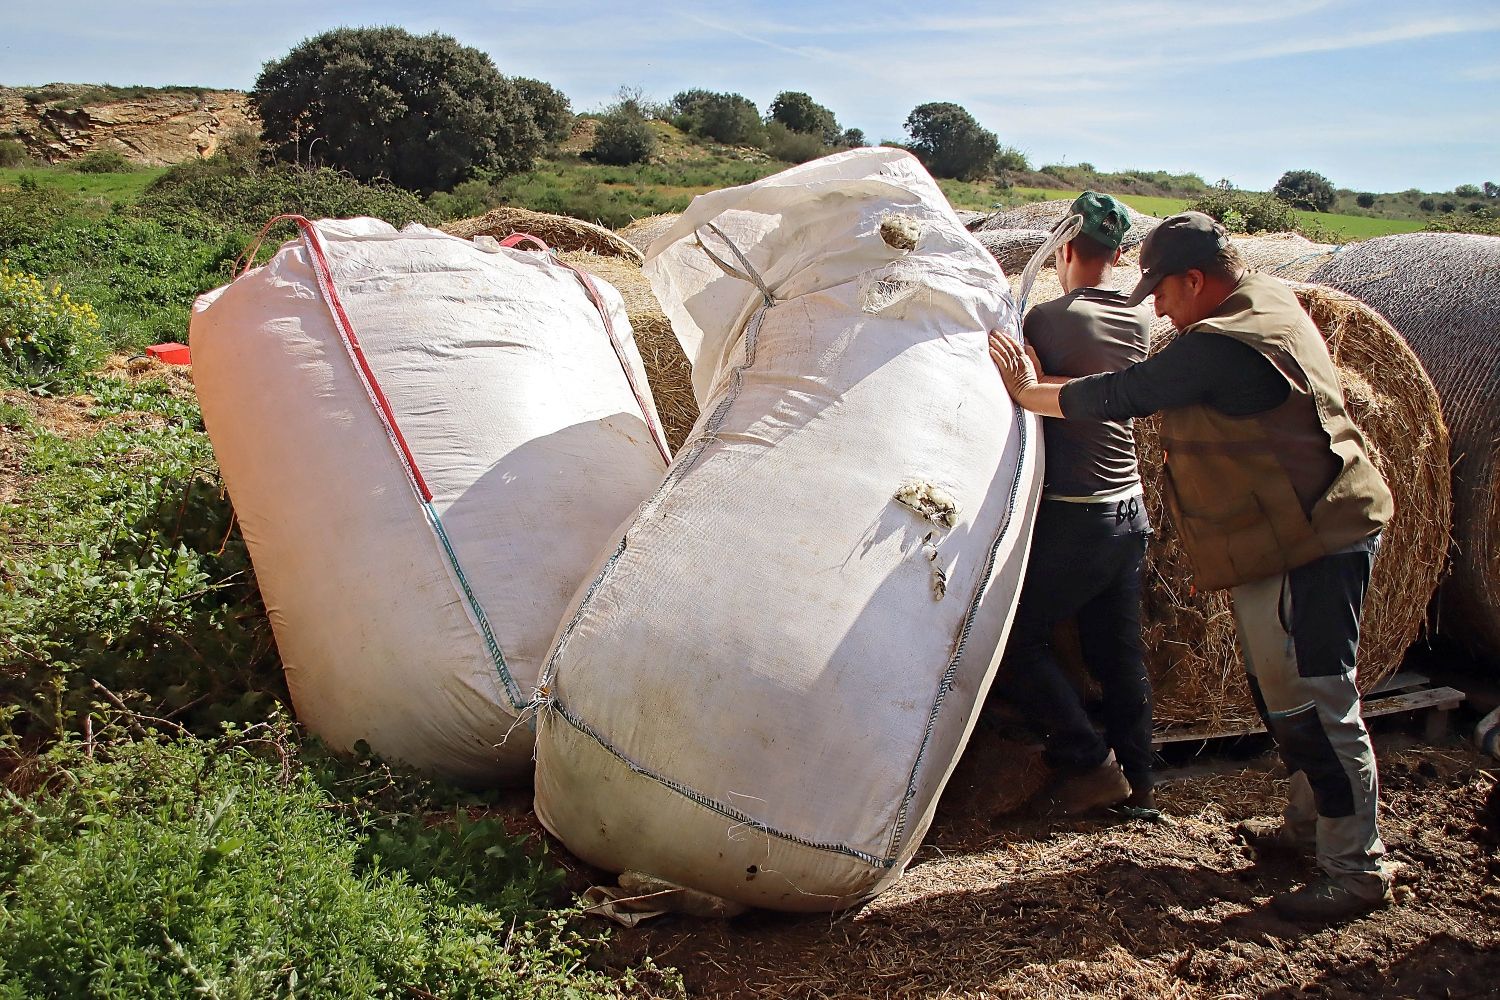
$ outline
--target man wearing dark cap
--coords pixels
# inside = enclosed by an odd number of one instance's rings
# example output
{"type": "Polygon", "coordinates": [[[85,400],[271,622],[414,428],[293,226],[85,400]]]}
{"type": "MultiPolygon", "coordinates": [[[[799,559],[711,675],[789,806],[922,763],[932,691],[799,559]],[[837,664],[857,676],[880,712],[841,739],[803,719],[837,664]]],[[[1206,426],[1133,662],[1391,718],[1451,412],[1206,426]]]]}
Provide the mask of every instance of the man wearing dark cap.
{"type": "Polygon", "coordinates": [[[1360,614],[1381,529],[1393,512],[1392,498],[1350,417],[1325,342],[1289,289],[1274,278],[1247,271],[1222,226],[1201,213],[1187,212],[1164,220],[1141,247],[1141,279],[1129,302],[1153,295],[1156,314],[1169,317],[1181,334],[1154,356],[1122,371],[1052,384],[1041,382],[1021,346],[998,332],[991,335],[991,351],[1007,387],[1023,408],[1055,417],[1109,421],[1162,412],[1163,492],[1200,589],[1230,589],[1243,659],[1253,696],[1291,774],[1288,809],[1279,830],[1244,832],[1258,851],[1314,849],[1325,878],[1272,898],[1272,906],[1286,918],[1325,921],[1346,919],[1390,903],[1390,876],[1376,822],[1378,783],[1374,751],[1361,717],[1354,672],[1360,614]]]}
{"type": "MultiPolygon", "coordinates": [[[[1060,777],[1046,795],[1054,812],[1075,815],[1128,801],[1132,807],[1153,808],[1150,688],[1144,666],[1140,624],[1141,566],[1149,533],[1130,420],[1047,421],[1044,425],[1046,463],[1043,499],[1037,516],[1027,574],[996,687],[997,694],[1017,705],[1046,740],[1046,759],[1060,777]],[[1095,730],[1079,692],[1055,659],[1051,641],[1057,622],[1076,618],[1083,660],[1102,688],[1104,736],[1095,730]]],[[[1150,314],[1113,289],[1112,272],[1130,224],[1128,212],[1116,198],[1087,191],[1075,200],[1061,226],[1076,216],[1082,221],[1078,235],[1055,251],[1057,274],[1065,295],[1028,311],[1023,331],[1048,374],[1071,377],[1118,371],[1147,357],[1150,314]]]]}

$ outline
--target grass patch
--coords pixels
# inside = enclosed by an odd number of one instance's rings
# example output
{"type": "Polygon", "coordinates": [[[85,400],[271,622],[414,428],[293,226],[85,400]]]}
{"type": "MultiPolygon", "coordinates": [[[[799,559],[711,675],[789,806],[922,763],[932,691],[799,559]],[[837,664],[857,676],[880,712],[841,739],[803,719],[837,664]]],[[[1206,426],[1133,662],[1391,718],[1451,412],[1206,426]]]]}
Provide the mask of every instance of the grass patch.
{"type": "Polygon", "coordinates": [[[0,169],[0,192],[19,187],[22,177],[29,177],[37,184],[70,198],[85,202],[93,202],[96,208],[133,205],[152,182],[166,173],[167,168],[143,168],[126,172],[98,173],[81,173],[56,167],[22,169],[0,169]]]}
{"type": "Polygon", "coordinates": [[[1319,213],[1296,210],[1295,214],[1302,223],[1321,225],[1344,240],[1360,240],[1395,234],[1422,231],[1428,227],[1422,220],[1386,218],[1328,213],[1319,213]]]}
{"type": "MultiPolygon", "coordinates": [[[[1426,227],[1421,220],[1384,218],[1327,213],[1294,211],[1299,222],[1312,226],[1322,226],[1344,240],[1366,239],[1387,235],[1420,231],[1426,227]]],[[[1130,207],[1147,214],[1162,218],[1187,210],[1190,199],[1129,194],[1116,195],[1130,207]]],[[[1014,187],[1011,192],[1022,200],[1075,199],[1082,191],[1023,187],[1014,187]]],[[[961,205],[955,202],[955,208],[972,207],[966,204],[961,205]]],[[[943,182],[946,194],[948,182],[943,182]]]]}
{"type": "Polygon", "coordinates": [[[494,207],[509,205],[574,217],[616,229],[640,217],[684,210],[696,194],[748,183],[787,168],[788,164],[766,159],[749,159],[705,150],[704,156],[622,166],[599,165],[578,157],[565,157],[544,162],[536,170],[499,179],[470,181],[456,187],[453,192],[434,195],[429,204],[446,219],[476,216],[494,207]]]}

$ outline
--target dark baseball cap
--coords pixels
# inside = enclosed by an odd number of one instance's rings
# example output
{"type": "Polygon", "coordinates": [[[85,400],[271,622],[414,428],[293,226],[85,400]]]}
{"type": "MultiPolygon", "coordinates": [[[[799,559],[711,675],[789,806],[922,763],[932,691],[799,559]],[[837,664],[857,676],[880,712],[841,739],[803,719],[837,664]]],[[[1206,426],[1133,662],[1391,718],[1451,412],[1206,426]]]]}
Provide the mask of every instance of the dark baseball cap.
{"type": "Polygon", "coordinates": [[[1143,301],[1164,277],[1194,269],[1206,269],[1212,265],[1221,249],[1228,245],[1229,237],[1224,226],[1202,212],[1188,211],[1164,219],[1146,238],[1142,245],[1140,256],[1141,278],[1125,304],[1133,306],[1143,301]]]}
{"type": "Polygon", "coordinates": [[[1119,200],[1108,194],[1100,194],[1090,190],[1082,193],[1071,205],[1067,214],[1059,225],[1065,224],[1067,219],[1073,215],[1082,216],[1080,235],[1086,236],[1112,250],[1119,249],[1132,224],[1127,209],[1119,200]]]}

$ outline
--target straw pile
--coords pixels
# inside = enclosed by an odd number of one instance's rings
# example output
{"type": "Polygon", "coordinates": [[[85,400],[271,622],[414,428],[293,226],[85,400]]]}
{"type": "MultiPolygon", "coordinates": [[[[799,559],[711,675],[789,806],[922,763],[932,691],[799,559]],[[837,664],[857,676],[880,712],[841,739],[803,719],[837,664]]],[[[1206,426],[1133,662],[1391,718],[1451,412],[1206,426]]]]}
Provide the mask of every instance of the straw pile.
{"type": "Polygon", "coordinates": [[[1314,280],[1350,292],[1391,321],[1424,365],[1438,391],[1453,441],[1454,548],[1452,574],[1443,586],[1435,617],[1436,629],[1491,657],[1500,654],[1500,456],[1500,347],[1500,237],[1417,232],[1356,243],[1334,256],[1315,272],[1314,280]]]}
{"type": "MultiPolygon", "coordinates": [[[[1072,199],[1062,199],[1024,204],[1016,208],[992,216],[974,231],[1018,229],[1048,230],[1065,215],[1072,204],[1072,199]]],[[[1126,206],[1132,225],[1122,246],[1129,248],[1136,246],[1161,220],[1126,206]]]]}
{"type": "MultiPolygon", "coordinates": [[[[1395,495],[1396,516],[1387,527],[1365,607],[1360,649],[1360,683],[1365,691],[1394,672],[1425,619],[1425,610],[1444,564],[1452,506],[1448,480],[1448,440],[1436,394],[1419,361],[1394,330],[1372,310],[1350,296],[1318,285],[1291,285],[1329,343],[1353,420],[1365,433],[1373,458],[1395,495]]],[[[1135,432],[1149,515],[1156,531],[1149,548],[1143,614],[1144,641],[1154,690],[1156,727],[1231,728],[1256,719],[1240,661],[1230,603],[1226,593],[1193,593],[1190,567],[1160,498],[1161,459],[1156,418],[1136,421],[1135,432]]],[[[1033,287],[1031,302],[1043,302],[1061,293],[1054,274],[1044,272],[1033,287]]],[[[1153,325],[1153,350],[1158,350],[1175,335],[1168,320],[1153,325]]],[[[1135,271],[1122,269],[1123,285],[1134,284],[1135,271]]]]}
{"type": "Polygon", "coordinates": [[[691,383],[691,367],[648,282],[638,266],[621,257],[581,252],[567,252],[559,255],[561,259],[611,284],[621,293],[640,353],[644,362],[653,397],[672,453],[676,453],[699,416],[691,383]]]}
{"type": "Polygon", "coordinates": [[[665,213],[645,217],[636,220],[617,232],[621,237],[631,244],[644,255],[652,243],[669,229],[679,217],[681,213],[665,213]]]}
{"type": "Polygon", "coordinates": [[[600,255],[622,256],[639,265],[643,258],[640,251],[612,231],[582,220],[506,206],[494,209],[478,217],[449,222],[441,227],[447,233],[467,240],[482,234],[502,240],[514,233],[525,233],[538,237],[556,251],[586,251],[600,255]]]}

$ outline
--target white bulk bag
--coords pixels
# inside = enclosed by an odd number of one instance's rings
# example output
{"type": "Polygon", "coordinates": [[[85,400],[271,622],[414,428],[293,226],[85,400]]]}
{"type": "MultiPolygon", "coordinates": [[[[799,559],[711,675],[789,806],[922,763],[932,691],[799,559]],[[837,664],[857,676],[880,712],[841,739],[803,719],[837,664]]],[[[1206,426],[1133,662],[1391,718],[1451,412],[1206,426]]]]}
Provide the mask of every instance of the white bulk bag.
{"type": "Polygon", "coordinates": [[[469,784],[525,778],[531,767],[532,733],[515,722],[532,698],[540,664],[574,591],[625,518],[659,484],[665,465],[649,395],[631,391],[647,384],[618,292],[598,282],[602,314],[575,273],[544,253],[477,245],[418,225],[399,231],[375,219],[310,223],[268,263],[197,300],[190,327],[194,379],[207,428],[254,564],[299,718],[333,747],[346,751],[363,739],[378,753],[469,784]],[[622,350],[617,358],[602,315],[608,314],[622,350]]]}
{"type": "Polygon", "coordinates": [[[537,732],[536,812],[578,856],[604,869],[638,871],[747,904],[790,910],[834,910],[878,893],[901,873],[920,842],[984,697],[1012,617],[1040,486],[1039,427],[1012,404],[987,353],[987,330],[1019,331],[1006,279],[916,160],[900,150],[862,150],[824,158],[752,184],[701,196],[652,247],[645,268],[694,366],[701,416],[658,491],[625,527],[566,616],[543,673],[537,732]]]}

